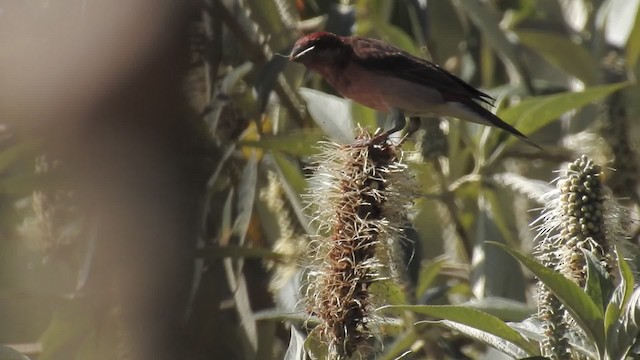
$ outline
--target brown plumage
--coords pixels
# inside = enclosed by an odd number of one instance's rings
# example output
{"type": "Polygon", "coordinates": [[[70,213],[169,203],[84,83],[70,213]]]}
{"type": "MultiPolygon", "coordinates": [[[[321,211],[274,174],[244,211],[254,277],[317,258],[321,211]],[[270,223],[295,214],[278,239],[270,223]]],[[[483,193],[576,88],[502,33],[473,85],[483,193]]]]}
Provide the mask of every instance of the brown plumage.
{"type": "Polygon", "coordinates": [[[540,148],[523,134],[499,118],[480,104],[492,105],[493,99],[432,62],[416,57],[396,47],[379,40],[360,37],[344,37],[326,32],[317,32],[303,37],[296,42],[289,57],[291,61],[300,63],[321,75],[342,95],[364,105],[379,111],[396,113],[396,125],[384,135],[403,129],[406,123],[404,116],[449,116],[469,121],[500,128],[536,147],[540,148]]]}

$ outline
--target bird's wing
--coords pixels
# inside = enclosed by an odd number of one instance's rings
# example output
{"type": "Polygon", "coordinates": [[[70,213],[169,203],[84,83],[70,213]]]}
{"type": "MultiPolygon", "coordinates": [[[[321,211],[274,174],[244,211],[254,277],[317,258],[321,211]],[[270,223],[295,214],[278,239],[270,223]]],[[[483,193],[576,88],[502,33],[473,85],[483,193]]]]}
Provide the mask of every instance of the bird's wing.
{"type": "Polygon", "coordinates": [[[440,91],[446,101],[467,101],[471,98],[491,105],[493,100],[490,96],[476,89],[457,77],[448,72],[437,65],[428,61],[414,56],[396,47],[375,39],[351,37],[353,53],[352,60],[361,66],[369,70],[387,74],[393,71],[393,76],[422,85],[432,87],[440,91]]]}

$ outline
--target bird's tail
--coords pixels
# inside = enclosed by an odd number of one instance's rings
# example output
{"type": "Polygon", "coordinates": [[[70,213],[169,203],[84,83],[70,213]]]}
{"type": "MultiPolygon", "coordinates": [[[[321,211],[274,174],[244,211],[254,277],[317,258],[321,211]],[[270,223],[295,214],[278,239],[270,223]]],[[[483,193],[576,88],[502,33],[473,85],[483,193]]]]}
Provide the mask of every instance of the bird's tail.
{"type": "Polygon", "coordinates": [[[505,122],[497,116],[487,109],[473,100],[463,102],[447,102],[448,111],[454,116],[469,121],[499,128],[519,138],[530,145],[542,150],[544,150],[541,147],[512,126],[505,122]]]}

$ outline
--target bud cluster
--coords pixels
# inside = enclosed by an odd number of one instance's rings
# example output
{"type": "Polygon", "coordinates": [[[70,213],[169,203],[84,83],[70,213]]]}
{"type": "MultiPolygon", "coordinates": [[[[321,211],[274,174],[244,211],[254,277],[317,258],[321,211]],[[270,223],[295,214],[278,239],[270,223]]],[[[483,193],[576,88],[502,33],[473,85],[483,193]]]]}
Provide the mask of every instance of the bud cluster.
{"type": "MultiPolygon", "coordinates": [[[[580,286],[584,288],[587,276],[587,269],[585,251],[593,256],[612,277],[615,253],[612,245],[622,233],[618,226],[620,210],[619,206],[609,198],[609,190],[603,185],[601,168],[586,156],[582,156],[568,165],[565,174],[558,181],[556,190],[547,195],[549,199],[543,212],[538,228],[541,239],[536,249],[538,259],[547,267],[560,273],[580,286]]],[[[543,283],[539,283],[538,316],[542,321],[546,339],[542,343],[543,355],[553,359],[571,359],[571,351],[567,338],[569,333],[579,331],[573,320],[558,300],[543,283]]]]}
{"type": "Polygon", "coordinates": [[[593,254],[610,273],[612,269],[612,250],[607,240],[607,234],[604,216],[605,187],[601,184],[602,177],[601,168],[584,155],[569,165],[566,178],[558,182],[558,187],[561,193],[561,204],[563,223],[561,233],[562,245],[564,249],[560,264],[565,268],[559,270],[583,288],[586,280],[586,264],[582,248],[593,254]]]}

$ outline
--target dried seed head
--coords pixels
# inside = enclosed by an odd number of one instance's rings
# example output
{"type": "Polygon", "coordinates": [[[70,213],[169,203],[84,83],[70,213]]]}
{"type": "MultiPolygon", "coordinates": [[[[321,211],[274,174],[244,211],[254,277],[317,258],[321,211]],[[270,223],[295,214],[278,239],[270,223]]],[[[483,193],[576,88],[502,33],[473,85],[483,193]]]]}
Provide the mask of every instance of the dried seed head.
{"type": "Polygon", "coordinates": [[[322,320],[319,330],[322,339],[328,342],[332,354],[336,357],[349,357],[354,353],[370,346],[369,340],[372,336],[370,327],[373,298],[369,290],[370,284],[393,276],[393,265],[390,247],[399,240],[404,217],[411,202],[412,180],[407,174],[406,166],[400,162],[401,153],[390,141],[372,144],[370,133],[361,131],[354,144],[346,145],[323,143],[323,150],[318,159],[317,169],[312,179],[308,199],[314,211],[314,221],[326,236],[318,235],[309,272],[307,295],[308,311],[322,320]]]}

